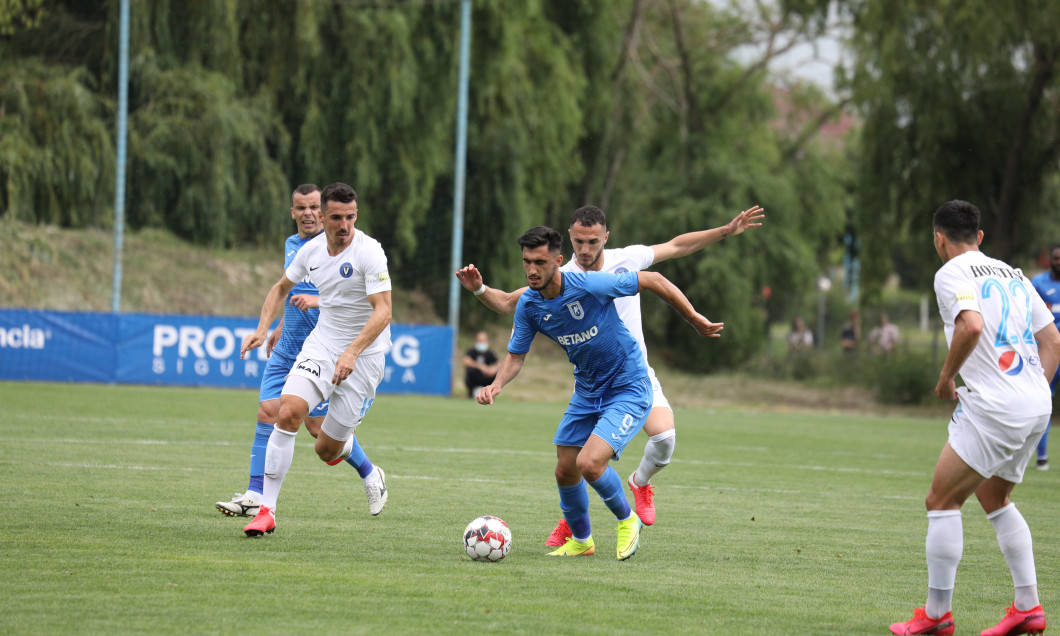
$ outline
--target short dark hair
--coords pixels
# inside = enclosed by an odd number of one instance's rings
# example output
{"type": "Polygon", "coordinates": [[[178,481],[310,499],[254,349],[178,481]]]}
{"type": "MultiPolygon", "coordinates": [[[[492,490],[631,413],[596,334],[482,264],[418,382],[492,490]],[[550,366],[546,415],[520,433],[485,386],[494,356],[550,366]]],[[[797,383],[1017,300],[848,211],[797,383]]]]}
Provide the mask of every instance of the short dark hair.
{"type": "Polygon", "coordinates": [[[589,205],[581,207],[574,211],[571,220],[571,226],[579,224],[585,227],[591,227],[598,224],[606,229],[607,225],[605,213],[599,208],[595,206],[589,205]]]}
{"type": "Polygon", "coordinates": [[[1056,243],[1058,244],[1055,244],[1050,248],[1048,253],[1051,255],[1053,251],[1060,249],[1060,243],[1056,243]]]}
{"type": "Polygon", "coordinates": [[[307,195],[321,190],[316,184],[308,183],[297,186],[292,193],[292,198],[297,194],[303,195],[307,195]]]}
{"type": "Polygon", "coordinates": [[[351,203],[357,201],[357,194],[351,186],[340,182],[336,182],[328,185],[323,190],[321,194],[321,202],[322,208],[326,208],[329,201],[344,203],[351,203]]]}
{"type": "Polygon", "coordinates": [[[933,220],[934,228],[952,242],[966,244],[973,244],[977,243],[981,215],[980,210],[974,205],[964,200],[951,200],[941,205],[934,213],[933,220]]]}
{"type": "Polygon", "coordinates": [[[563,242],[562,235],[551,227],[543,226],[535,226],[516,239],[518,244],[522,249],[531,249],[546,245],[548,246],[550,254],[557,254],[561,253],[563,242]]]}

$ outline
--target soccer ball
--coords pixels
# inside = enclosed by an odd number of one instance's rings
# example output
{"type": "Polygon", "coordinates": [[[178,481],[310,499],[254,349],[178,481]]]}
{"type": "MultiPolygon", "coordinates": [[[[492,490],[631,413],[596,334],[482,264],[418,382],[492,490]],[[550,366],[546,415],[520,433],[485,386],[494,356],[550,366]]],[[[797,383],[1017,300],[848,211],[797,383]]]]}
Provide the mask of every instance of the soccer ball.
{"type": "Polygon", "coordinates": [[[512,537],[508,525],[498,517],[486,515],[475,519],[466,526],[463,536],[464,547],[468,556],[475,561],[498,561],[504,558],[510,550],[512,543],[512,537]]]}

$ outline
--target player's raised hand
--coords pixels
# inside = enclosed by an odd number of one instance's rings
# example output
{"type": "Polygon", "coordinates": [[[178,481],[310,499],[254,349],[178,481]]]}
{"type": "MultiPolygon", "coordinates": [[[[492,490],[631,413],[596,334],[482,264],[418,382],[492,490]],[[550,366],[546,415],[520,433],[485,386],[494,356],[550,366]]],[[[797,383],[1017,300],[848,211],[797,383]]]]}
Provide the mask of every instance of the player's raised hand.
{"type": "Polygon", "coordinates": [[[729,223],[727,235],[732,236],[739,235],[749,228],[760,227],[765,216],[764,209],[755,204],[752,208],[745,210],[739,214],[729,223]]]}
{"type": "Polygon", "coordinates": [[[501,394],[501,387],[495,387],[491,384],[481,389],[476,398],[479,403],[483,405],[492,405],[495,397],[501,394]]]}
{"type": "Polygon", "coordinates": [[[296,307],[304,312],[311,308],[317,308],[319,305],[319,297],[309,294],[299,294],[291,297],[290,302],[292,306],[296,307]]]}
{"type": "Polygon", "coordinates": [[[690,321],[699,334],[706,337],[719,338],[724,327],[724,323],[714,323],[700,314],[696,314],[695,319],[690,321]]]}
{"type": "Polygon", "coordinates": [[[347,379],[354,369],[356,364],[356,355],[347,351],[340,355],[336,362],[334,375],[331,382],[336,385],[347,379]]]}
{"type": "Polygon", "coordinates": [[[456,272],[456,276],[464,288],[473,292],[478,290],[483,285],[483,279],[481,273],[474,264],[469,264],[456,272]]]}
{"type": "Polygon", "coordinates": [[[243,360],[247,352],[262,345],[266,338],[266,334],[255,332],[248,334],[243,341],[240,354],[240,359],[243,360]]]}

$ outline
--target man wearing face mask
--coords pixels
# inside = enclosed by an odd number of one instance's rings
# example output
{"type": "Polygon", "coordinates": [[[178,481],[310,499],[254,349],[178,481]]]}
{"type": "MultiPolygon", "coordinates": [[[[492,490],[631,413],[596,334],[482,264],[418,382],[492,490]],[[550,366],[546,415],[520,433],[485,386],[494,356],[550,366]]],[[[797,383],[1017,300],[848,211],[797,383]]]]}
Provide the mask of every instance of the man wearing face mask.
{"type": "Polygon", "coordinates": [[[481,388],[492,383],[495,378],[498,367],[498,357],[490,350],[488,334],[484,331],[477,332],[474,346],[466,352],[463,361],[466,370],[465,377],[465,382],[468,392],[468,398],[476,398],[481,388]]]}

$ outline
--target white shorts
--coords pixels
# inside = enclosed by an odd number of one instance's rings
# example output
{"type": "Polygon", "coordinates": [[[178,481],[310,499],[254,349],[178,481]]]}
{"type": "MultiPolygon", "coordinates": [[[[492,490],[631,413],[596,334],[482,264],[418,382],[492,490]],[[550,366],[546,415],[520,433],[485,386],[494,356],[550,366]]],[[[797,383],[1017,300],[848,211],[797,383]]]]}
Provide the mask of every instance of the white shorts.
{"type": "Polygon", "coordinates": [[[663,392],[660,384],[653,369],[649,366],[648,368],[649,376],[653,393],[653,400],[652,409],[661,408],[672,409],[668,401],[663,392]]]}
{"type": "Polygon", "coordinates": [[[385,353],[358,356],[352,373],[337,386],[332,383],[336,360],[320,346],[307,339],[283,387],[282,394],[295,395],[305,400],[311,409],[326,398],[330,400],[328,413],[320,429],[334,440],[343,441],[349,439],[374,402],[377,388],[383,378],[385,367],[385,353]]]}
{"type": "Polygon", "coordinates": [[[1049,422],[1049,414],[1027,418],[999,420],[988,414],[971,410],[963,403],[958,405],[952,417],[948,428],[950,445],[960,458],[979,474],[987,478],[995,476],[1013,483],[1021,483],[1029,460],[1049,422]]]}

